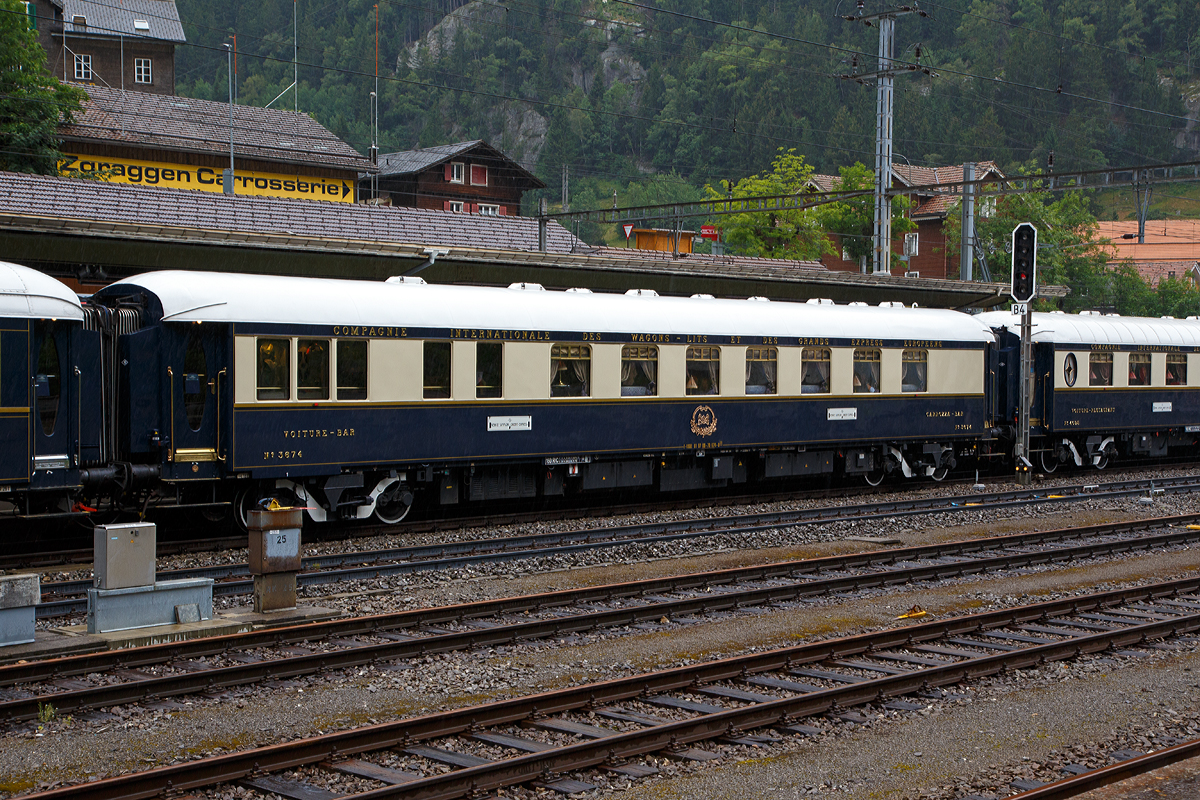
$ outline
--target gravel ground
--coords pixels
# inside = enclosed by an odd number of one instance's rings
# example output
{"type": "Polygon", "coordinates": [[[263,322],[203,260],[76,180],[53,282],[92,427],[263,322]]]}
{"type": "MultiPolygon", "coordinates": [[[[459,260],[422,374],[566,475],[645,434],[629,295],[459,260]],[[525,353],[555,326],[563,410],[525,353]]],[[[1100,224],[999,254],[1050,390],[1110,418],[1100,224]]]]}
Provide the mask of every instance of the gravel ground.
{"type": "MultiPolygon", "coordinates": [[[[937,616],[1033,602],[1070,593],[1183,576],[1200,566],[1200,548],[1180,548],[1067,568],[1041,567],[1015,573],[863,592],[847,598],[821,598],[789,610],[748,610],[691,624],[608,632],[473,653],[453,653],[389,667],[384,665],[236,690],[215,698],[196,696],[157,708],[129,706],[41,725],[16,727],[0,735],[0,785],[0,796],[64,780],[74,781],[349,727],[529,692],[897,624],[894,616],[918,603],[937,616]]],[[[746,789],[735,796],[786,796],[825,783],[867,793],[840,764],[873,762],[881,772],[869,787],[898,786],[876,796],[919,797],[922,789],[952,798],[961,781],[1026,767],[1050,764],[1053,749],[1103,741],[1129,730],[1130,718],[1168,709],[1195,721],[1195,656],[1153,652],[1149,658],[1068,667],[1069,680],[1050,670],[1020,674],[964,692],[972,702],[940,701],[912,715],[893,714],[854,729],[843,723],[821,723],[831,731],[819,743],[795,738],[770,751],[725,747],[721,763],[701,766],[654,758],[664,777],[632,784],[628,791],[656,797],[723,795],[687,782],[709,780],[746,789]],[[983,726],[973,694],[998,692],[983,726]],[[1140,685],[1166,687],[1159,694],[1131,690],[1133,675],[1148,675],[1140,685]],[[953,719],[992,734],[990,739],[941,721],[953,719]],[[759,776],[729,782],[731,768],[759,776]],[[971,743],[987,752],[951,755],[971,743]],[[920,741],[921,758],[896,747],[912,749],[920,741]],[[1088,713],[1085,698],[1105,714],[1088,713]],[[824,745],[845,746],[846,755],[824,745]],[[1161,699],[1168,707],[1146,705],[1161,699]]],[[[979,512],[824,526],[819,538],[800,542],[759,534],[760,551],[733,549],[703,557],[684,551],[583,568],[558,565],[558,572],[536,573],[537,565],[502,565],[507,572],[469,576],[468,581],[432,574],[398,588],[363,584],[369,594],[342,592],[338,599],[350,610],[430,605],[835,552],[871,546],[837,539],[853,533],[888,534],[911,544],[1176,512],[1200,507],[1200,499],[1168,498],[1147,507],[1130,500],[1054,509],[1017,509],[1000,517],[979,512]]],[[[614,792],[629,781],[618,777],[601,779],[602,792],[614,792]]],[[[230,789],[212,796],[227,800],[242,796],[230,789]]]]}

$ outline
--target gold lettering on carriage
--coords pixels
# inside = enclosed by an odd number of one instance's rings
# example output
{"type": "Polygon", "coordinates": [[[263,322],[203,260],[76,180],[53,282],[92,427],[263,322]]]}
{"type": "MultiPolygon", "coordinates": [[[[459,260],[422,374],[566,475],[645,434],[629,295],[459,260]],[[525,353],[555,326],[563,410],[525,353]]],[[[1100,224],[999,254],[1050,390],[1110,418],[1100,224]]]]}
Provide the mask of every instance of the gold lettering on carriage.
{"type": "Polygon", "coordinates": [[[549,331],[477,329],[451,329],[451,338],[461,339],[529,341],[548,341],[552,338],[549,331]]]}
{"type": "Polygon", "coordinates": [[[696,407],[691,416],[690,427],[692,432],[696,435],[703,437],[711,436],[717,430],[717,418],[712,408],[706,405],[702,405],[696,407]]]}
{"type": "Polygon", "coordinates": [[[407,336],[407,331],[405,327],[385,326],[345,326],[333,326],[332,336],[346,336],[376,338],[398,338],[407,336]]]}

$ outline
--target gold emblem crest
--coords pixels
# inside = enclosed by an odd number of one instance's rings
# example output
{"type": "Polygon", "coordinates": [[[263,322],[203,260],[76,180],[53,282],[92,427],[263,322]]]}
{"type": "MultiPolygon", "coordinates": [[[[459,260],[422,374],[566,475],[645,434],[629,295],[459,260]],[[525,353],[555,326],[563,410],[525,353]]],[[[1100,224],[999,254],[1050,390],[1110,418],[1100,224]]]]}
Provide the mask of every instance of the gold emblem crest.
{"type": "Polygon", "coordinates": [[[717,427],[717,418],[712,408],[706,405],[696,407],[691,417],[691,431],[698,436],[705,437],[712,435],[715,431],[717,427]]]}

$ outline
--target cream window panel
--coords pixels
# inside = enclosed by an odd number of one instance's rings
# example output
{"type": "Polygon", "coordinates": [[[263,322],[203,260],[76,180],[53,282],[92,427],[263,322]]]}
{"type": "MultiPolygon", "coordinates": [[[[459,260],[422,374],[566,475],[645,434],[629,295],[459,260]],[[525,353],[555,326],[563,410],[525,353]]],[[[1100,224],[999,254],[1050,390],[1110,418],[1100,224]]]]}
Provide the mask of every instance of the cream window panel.
{"type": "MultiPolygon", "coordinates": [[[[982,394],[984,390],[985,351],[981,350],[955,349],[951,350],[929,349],[928,354],[928,366],[927,385],[929,394],[982,394]]],[[[1055,369],[1060,373],[1066,353],[1061,352],[1056,355],[1057,363],[1055,369]]]]}
{"type": "Polygon", "coordinates": [[[880,382],[880,393],[885,394],[900,394],[902,377],[902,350],[883,348],[880,355],[881,365],[880,382]]]}
{"type": "Polygon", "coordinates": [[[1054,379],[1056,388],[1086,388],[1089,384],[1090,353],[1086,351],[1069,351],[1061,350],[1055,352],[1054,379]],[[1074,363],[1075,375],[1073,385],[1067,381],[1066,369],[1068,355],[1074,356],[1074,363]]]}
{"type": "Polygon", "coordinates": [[[721,396],[745,397],[745,389],[746,355],[747,348],[742,346],[722,346],[720,352],[720,371],[721,383],[719,387],[721,396]]]}
{"type": "Polygon", "coordinates": [[[1200,385],[1200,353],[1187,353],[1187,386],[1196,386],[1200,385]]]}
{"type": "Polygon", "coordinates": [[[234,344],[234,403],[247,403],[256,402],[256,336],[236,336],[234,344]]]}
{"type": "Polygon", "coordinates": [[[1112,352],[1113,358],[1113,376],[1112,387],[1129,387],[1128,377],[1129,367],[1129,352],[1112,352]]]}
{"type": "Polygon", "coordinates": [[[592,396],[596,398],[621,398],[621,371],[622,367],[621,358],[622,344],[592,344],[591,371],[592,396]]]}
{"type": "Polygon", "coordinates": [[[455,400],[476,400],[476,340],[451,342],[451,398],[455,400]]]}
{"type": "Polygon", "coordinates": [[[1166,358],[1167,354],[1165,353],[1151,353],[1151,385],[1157,387],[1165,387],[1166,383],[1166,358]]]}
{"type": "Polygon", "coordinates": [[[854,348],[831,348],[830,361],[830,383],[832,395],[853,395],[854,348]]]}
{"type": "Polygon", "coordinates": [[[777,370],[777,384],[779,396],[800,396],[802,392],[802,357],[803,347],[779,347],[778,351],[777,370]]]}
{"type": "Polygon", "coordinates": [[[658,385],[659,397],[685,397],[686,375],[686,357],[687,347],[683,345],[659,345],[658,385]]]}
{"type": "Polygon", "coordinates": [[[505,342],[503,383],[505,399],[514,400],[548,399],[550,382],[550,357],[551,343],[505,342]]]}
{"type": "Polygon", "coordinates": [[[398,339],[369,339],[368,344],[368,400],[375,402],[413,401],[422,399],[423,367],[423,341],[398,339]]]}

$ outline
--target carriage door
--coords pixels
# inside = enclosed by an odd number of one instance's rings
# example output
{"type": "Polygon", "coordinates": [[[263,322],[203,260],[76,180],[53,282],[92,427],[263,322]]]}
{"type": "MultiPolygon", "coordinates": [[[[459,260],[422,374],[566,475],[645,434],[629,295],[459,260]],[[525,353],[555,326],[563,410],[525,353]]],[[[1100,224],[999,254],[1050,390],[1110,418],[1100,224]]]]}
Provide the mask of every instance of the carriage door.
{"type": "Polygon", "coordinates": [[[57,486],[74,485],[75,479],[67,473],[78,466],[79,452],[77,429],[80,414],[78,384],[80,372],[71,360],[70,337],[72,323],[49,321],[37,321],[31,355],[34,367],[31,378],[34,407],[31,419],[33,449],[33,469],[38,486],[57,486]]]}
{"type": "Polygon", "coordinates": [[[223,459],[227,448],[219,433],[219,426],[226,424],[218,400],[228,394],[227,349],[222,326],[192,323],[176,328],[177,335],[168,337],[173,344],[168,364],[170,391],[166,400],[170,404],[169,417],[171,421],[171,459],[175,464],[174,474],[177,479],[213,477],[217,471],[216,464],[223,459]]]}

